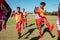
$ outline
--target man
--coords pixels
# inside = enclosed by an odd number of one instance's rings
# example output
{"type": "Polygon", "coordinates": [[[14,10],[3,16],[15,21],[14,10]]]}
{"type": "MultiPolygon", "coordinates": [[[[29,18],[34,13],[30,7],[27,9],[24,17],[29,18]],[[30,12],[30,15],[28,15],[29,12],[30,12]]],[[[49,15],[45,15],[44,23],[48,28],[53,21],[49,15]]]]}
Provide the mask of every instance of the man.
{"type": "Polygon", "coordinates": [[[27,27],[27,11],[26,13],[24,7],[23,9],[23,13],[22,11],[23,15],[23,28],[27,27]]]}
{"type": "Polygon", "coordinates": [[[4,14],[0,8],[0,32],[3,28],[4,22],[4,14]]]}
{"type": "Polygon", "coordinates": [[[1,1],[0,5],[2,12],[3,10],[4,16],[4,21],[5,19],[4,25],[4,29],[6,29],[6,24],[10,16],[11,12],[12,11],[10,7],[5,0],[1,0],[0,3],[1,1]]]}
{"type": "Polygon", "coordinates": [[[58,36],[58,40],[60,40],[60,5],[59,3],[58,10],[57,20],[57,24],[58,36]]]}
{"type": "Polygon", "coordinates": [[[46,24],[46,25],[49,29],[49,31],[53,31],[52,30],[54,26],[55,25],[50,25],[50,24],[47,20],[44,14],[44,10],[45,2],[41,2],[40,5],[41,6],[35,7],[34,11],[35,13],[35,15],[36,19],[35,17],[36,21],[36,25],[39,31],[40,37],[41,40],[42,40],[42,35],[41,26],[42,24],[46,24]]]}
{"type": "Polygon", "coordinates": [[[11,15],[11,16],[15,16],[16,18],[16,26],[18,34],[18,39],[20,39],[21,35],[21,27],[23,20],[22,22],[23,18],[23,14],[24,13],[20,12],[20,7],[17,7],[15,12],[14,10],[11,15]]]}

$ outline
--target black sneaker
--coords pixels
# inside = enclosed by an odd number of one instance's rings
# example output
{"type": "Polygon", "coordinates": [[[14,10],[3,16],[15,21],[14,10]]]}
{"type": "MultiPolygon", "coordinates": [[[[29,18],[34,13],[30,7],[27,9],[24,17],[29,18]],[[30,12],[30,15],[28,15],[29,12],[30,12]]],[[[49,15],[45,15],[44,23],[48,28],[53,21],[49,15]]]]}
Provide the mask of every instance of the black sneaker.
{"type": "Polygon", "coordinates": [[[18,37],[19,35],[18,39],[22,38],[21,37],[21,33],[18,33],[18,37]]]}
{"type": "Polygon", "coordinates": [[[52,36],[52,38],[56,37],[54,36],[56,35],[52,36]]]}
{"type": "Polygon", "coordinates": [[[20,36],[17,38],[20,39],[22,37],[20,36]]]}

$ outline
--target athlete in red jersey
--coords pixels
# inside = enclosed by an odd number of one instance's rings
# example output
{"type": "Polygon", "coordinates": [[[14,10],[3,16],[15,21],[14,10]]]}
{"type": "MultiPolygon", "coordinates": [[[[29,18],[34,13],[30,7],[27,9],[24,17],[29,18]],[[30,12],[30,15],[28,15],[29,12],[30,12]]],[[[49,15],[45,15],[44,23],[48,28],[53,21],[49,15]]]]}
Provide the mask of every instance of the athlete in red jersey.
{"type": "Polygon", "coordinates": [[[17,7],[16,12],[14,10],[11,14],[11,17],[14,16],[16,17],[16,26],[18,33],[18,37],[19,35],[18,39],[20,39],[21,35],[21,30],[23,19],[23,14],[24,13],[20,12],[20,7],[17,7]]]}
{"type": "Polygon", "coordinates": [[[27,27],[27,11],[26,13],[24,7],[23,9],[23,13],[22,11],[23,15],[23,28],[27,27]]]}
{"type": "Polygon", "coordinates": [[[36,25],[39,31],[40,37],[41,40],[42,40],[42,35],[41,26],[42,24],[46,24],[47,28],[48,26],[49,31],[53,31],[52,30],[54,26],[55,25],[51,25],[47,20],[44,14],[44,10],[45,2],[41,2],[40,5],[41,6],[35,7],[34,11],[35,13],[36,25]]]}

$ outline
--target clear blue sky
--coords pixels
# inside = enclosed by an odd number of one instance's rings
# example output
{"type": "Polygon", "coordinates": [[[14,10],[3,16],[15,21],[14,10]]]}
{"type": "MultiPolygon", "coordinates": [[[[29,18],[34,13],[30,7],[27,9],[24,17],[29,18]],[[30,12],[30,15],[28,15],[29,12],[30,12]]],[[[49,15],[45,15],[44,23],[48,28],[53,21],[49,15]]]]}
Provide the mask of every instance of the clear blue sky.
{"type": "Polygon", "coordinates": [[[6,0],[8,4],[9,4],[13,11],[14,10],[15,10],[17,6],[20,6],[22,11],[23,8],[27,9],[25,10],[30,12],[31,10],[33,12],[34,11],[34,7],[37,6],[41,5],[40,4],[41,1],[42,3],[42,1],[46,3],[45,10],[49,11],[49,12],[53,11],[57,11],[58,9],[58,5],[60,2],[60,0],[6,0]]]}

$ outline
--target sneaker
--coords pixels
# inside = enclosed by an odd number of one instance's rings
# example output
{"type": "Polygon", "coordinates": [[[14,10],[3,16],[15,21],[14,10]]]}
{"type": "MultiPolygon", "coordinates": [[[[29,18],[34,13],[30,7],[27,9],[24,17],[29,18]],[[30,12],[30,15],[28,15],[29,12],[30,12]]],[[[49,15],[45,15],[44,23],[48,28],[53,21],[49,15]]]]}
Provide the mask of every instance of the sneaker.
{"type": "Polygon", "coordinates": [[[21,37],[21,33],[18,33],[18,39],[22,38],[21,37]]]}

